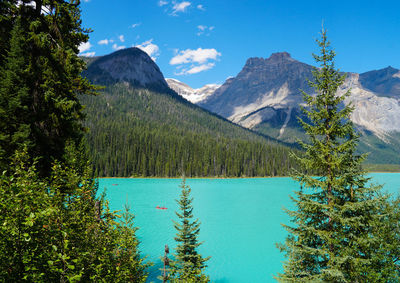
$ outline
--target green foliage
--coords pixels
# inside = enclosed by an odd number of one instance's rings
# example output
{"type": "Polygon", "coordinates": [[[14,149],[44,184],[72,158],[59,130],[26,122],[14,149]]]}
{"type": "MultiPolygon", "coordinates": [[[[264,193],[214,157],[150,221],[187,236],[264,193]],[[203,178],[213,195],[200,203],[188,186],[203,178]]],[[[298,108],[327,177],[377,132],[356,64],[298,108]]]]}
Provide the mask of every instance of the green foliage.
{"type": "Polygon", "coordinates": [[[393,236],[385,226],[396,225],[387,214],[390,206],[387,201],[388,197],[380,194],[380,187],[368,184],[369,180],[361,168],[361,164],[365,157],[355,154],[358,138],[349,119],[352,110],[350,106],[343,106],[343,102],[350,92],[342,96],[336,96],[337,90],[345,79],[334,66],[334,52],[330,47],[324,30],[322,30],[322,39],[317,41],[321,51],[321,55],[314,55],[315,60],[321,64],[319,69],[315,69],[313,73],[315,82],[309,82],[318,94],[314,96],[303,93],[308,108],[303,110],[310,122],[300,121],[310,140],[310,144],[300,143],[307,153],[302,157],[298,157],[301,166],[308,170],[313,169],[317,176],[312,176],[297,172],[295,179],[300,182],[301,188],[292,199],[298,210],[286,211],[292,218],[293,226],[285,226],[289,233],[285,244],[278,245],[288,259],[284,264],[284,273],[277,275],[280,282],[395,282],[399,280],[391,250],[382,239],[393,236]]]}
{"type": "Polygon", "coordinates": [[[191,189],[186,184],[184,178],[180,186],[182,189],[180,200],[176,200],[180,207],[180,213],[176,212],[181,222],[174,222],[174,226],[177,231],[175,239],[177,243],[175,259],[171,264],[171,268],[169,270],[168,280],[171,282],[209,282],[209,277],[202,273],[206,267],[205,263],[210,257],[204,258],[198,253],[198,248],[202,243],[198,241],[198,237],[200,230],[200,223],[197,219],[192,221],[193,215],[193,208],[192,203],[193,199],[190,196],[191,189]]]}
{"type": "Polygon", "coordinates": [[[96,97],[88,96],[81,98],[82,103],[88,106],[85,110],[87,114],[86,126],[90,129],[87,135],[89,154],[94,164],[94,171],[97,176],[116,176],[120,177],[141,176],[176,177],[184,174],[189,177],[216,176],[242,177],[287,175],[290,169],[297,166],[293,159],[289,157],[289,148],[278,144],[220,118],[214,116],[198,107],[177,100],[169,95],[131,87],[128,83],[120,83],[108,87],[96,97]]]}
{"type": "MultiPolygon", "coordinates": [[[[122,221],[116,223],[116,227],[114,239],[116,243],[118,259],[117,260],[118,282],[145,282],[147,277],[147,273],[146,269],[150,264],[144,264],[144,259],[141,258],[138,247],[139,243],[135,235],[135,233],[138,228],[134,227],[134,215],[130,211],[129,205],[125,205],[124,210],[121,216],[122,217],[122,221]]],[[[109,278],[115,283],[114,278],[109,278]]]]}
{"type": "Polygon", "coordinates": [[[79,144],[83,134],[83,128],[81,124],[82,115],[82,107],[76,95],[91,93],[94,89],[87,80],[81,77],[81,73],[86,64],[78,57],[78,46],[88,40],[87,31],[81,27],[79,1],[35,0],[33,5],[28,1],[22,1],[19,5],[14,1],[6,1],[2,22],[13,27],[1,36],[6,40],[2,43],[0,52],[5,55],[1,60],[1,68],[0,91],[0,118],[1,122],[0,133],[0,170],[7,169],[15,150],[21,150],[21,144],[25,143],[32,158],[38,158],[36,166],[40,174],[47,177],[50,173],[51,165],[55,159],[62,161],[66,140],[79,144]]]}
{"type": "Polygon", "coordinates": [[[121,215],[115,212],[110,212],[104,199],[96,199],[97,186],[87,173],[79,175],[73,167],[66,167],[56,162],[52,168],[52,174],[47,181],[40,178],[34,165],[29,166],[29,157],[26,152],[16,154],[16,158],[12,165],[15,169],[11,175],[4,172],[0,178],[0,281],[5,282],[58,282],[145,282],[147,275],[146,266],[138,250],[138,242],[135,235],[136,229],[133,225],[133,216],[127,208],[122,215],[122,221],[116,221],[121,215]]]}
{"type": "Polygon", "coordinates": [[[3,66],[4,62],[4,58],[7,53],[8,48],[10,43],[10,30],[12,30],[13,24],[13,20],[15,16],[16,10],[16,6],[17,0],[4,0],[0,2],[0,66],[3,66]]]}
{"type": "Polygon", "coordinates": [[[0,282],[145,282],[147,276],[146,265],[140,255],[132,216],[127,207],[122,216],[122,222],[118,220],[122,215],[109,211],[107,202],[96,198],[97,186],[91,175],[83,142],[82,107],[76,95],[90,94],[95,88],[80,76],[85,64],[78,56],[78,46],[88,40],[87,31],[81,27],[79,1],[41,0],[25,1],[1,1],[0,9],[0,154],[0,282]]]}
{"type": "Polygon", "coordinates": [[[17,150],[21,150],[26,146],[30,146],[29,137],[31,133],[31,129],[28,121],[31,117],[28,107],[30,99],[29,89],[26,84],[26,80],[30,73],[26,69],[26,62],[24,51],[28,46],[23,34],[22,19],[18,17],[11,32],[11,45],[5,64],[1,69],[0,92],[0,170],[5,170],[12,159],[12,154],[17,150]]]}
{"type": "Polygon", "coordinates": [[[372,163],[370,164],[383,163],[396,165],[400,164],[400,154],[399,156],[400,148],[400,133],[394,132],[390,133],[389,135],[385,136],[385,142],[382,142],[382,140],[376,136],[374,134],[364,130],[363,134],[360,138],[359,146],[357,152],[369,152],[368,158],[366,159],[365,163],[372,163]]]}

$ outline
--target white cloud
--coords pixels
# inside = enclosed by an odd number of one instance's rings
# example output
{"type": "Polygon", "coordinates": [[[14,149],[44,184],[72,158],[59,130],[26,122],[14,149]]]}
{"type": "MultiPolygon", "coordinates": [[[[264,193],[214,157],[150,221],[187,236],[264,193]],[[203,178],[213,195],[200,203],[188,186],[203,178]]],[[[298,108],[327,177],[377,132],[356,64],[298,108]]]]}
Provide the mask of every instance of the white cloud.
{"type": "Polygon", "coordinates": [[[213,26],[209,26],[211,27],[203,25],[199,25],[197,26],[198,30],[197,35],[199,36],[206,33],[207,36],[209,36],[211,31],[214,30],[215,27],[213,26]]]}
{"type": "Polygon", "coordinates": [[[142,50],[148,54],[152,59],[153,61],[157,61],[156,60],[159,55],[159,48],[156,44],[152,43],[153,39],[150,39],[140,44],[135,46],[136,47],[142,50]]]}
{"type": "Polygon", "coordinates": [[[178,2],[180,3],[174,2],[174,6],[171,8],[173,9],[172,14],[175,15],[179,12],[185,12],[187,8],[191,5],[191,2],[186,1],[182,2],[178,2]]]}
{"type": "Polygon", "coordinates": [[[90,42],[83,42],[83,44],[82,42],[78,48],[80,53],[84,52],[89,50],[92,46],[90,42]]]}
{"type": "Polygon", "coordinates": [[[135,28],[141,25],[141,23],[134,23],[136,24],[132,24],[131,27],[134,28],[135,28]]]}
{"type": "Polygon", "coordinates": [[[197,4],[197,9],[204,11],[205,11],[205,9],[203,5],[199,4],[198,6],[197,4]]]}
{"type": "Polygon", "coordinates": [[[107,45],[111,42],[107,39],[104,39],[97,42],[99,43],[97,44],[102,45],[107,45]]]}
{"type": "Polygon", "coordinates": [[[125,40],[124,35],[120,35],[119,38],[120,42],[125,42],[125,40]]]}
{"type": "Polygon", "coordinates": [[[170,60],[170,64],[172,65],[176,65],[188,63],[197,63],[202,64],[209,60],[216,60],[221,54],[215,49],[205,49],[199,48],[196,50],[190,50],[192,49],[183,50],[179,52],[170,60]]]}
{"type": "Polygon", "coordinates": [[[95,52],[87,52],[85,53],[80,53],[81,56],[87,57],[91,57],[95,56],[95,52]]]}
{"type": "Polygon", "coordinates": [[[215,63],[209,63],[205,64],[197,66],[193,66],[189,69],[188,70],[184,69],[181,73],[178,74],[182,75],[189,74],[194,74],[208,70],[214,67],[215,65],[215,63]]]}
{"type": "Polygon", "coordinates": [[[166,1],[160,0],[158,3],[158,4],[160,7],[168,4],[168,1],[166,1]]]}
{"type": "Polygon", "coordinates": [[[215,66],[215,62],[209,62],[212,61],[216,61],[220,55],[222,54],[215,49],[205,49],[199,48],[195,50],[189,49],[180,51],[175,49],[175,55],[170,61],[170,65],[177,65],[176,69],[180,71],[175,75],[187,75],[199,73],[210,69],[215,66]]]}
{"type": "Polygon", "coordinates": [[[118,45],[114,43],[112,47],[114,50],[119,50],[124,49],[127,47],[125,46],[118,46],[118,45]]]}

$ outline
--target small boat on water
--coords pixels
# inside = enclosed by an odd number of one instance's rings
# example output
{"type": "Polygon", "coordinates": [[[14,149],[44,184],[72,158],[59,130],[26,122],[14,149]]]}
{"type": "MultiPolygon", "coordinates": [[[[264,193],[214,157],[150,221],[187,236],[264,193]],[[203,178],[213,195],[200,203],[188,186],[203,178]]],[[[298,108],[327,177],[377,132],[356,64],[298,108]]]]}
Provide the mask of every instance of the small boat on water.
{"type": "Polygon", "coordinates": [[[167,208],[165,207],[161,207],[157,205],[156,208],[157,209],[163,210],[167,210],[167,208]]]}
{"type": "Polygon", "coordinates": [[[114,186],[118,186],[118,184],[111,184],[114,186]]]}

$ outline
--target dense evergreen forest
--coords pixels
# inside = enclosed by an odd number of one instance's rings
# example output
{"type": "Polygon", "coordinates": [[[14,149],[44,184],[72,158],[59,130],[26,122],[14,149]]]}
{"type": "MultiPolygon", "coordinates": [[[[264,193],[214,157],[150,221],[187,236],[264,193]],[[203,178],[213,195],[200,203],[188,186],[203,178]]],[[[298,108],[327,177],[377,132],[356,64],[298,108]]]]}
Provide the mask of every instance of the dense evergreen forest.
{"type": "Polygon", "coordinates": [[[84,135],[82,121],[84,115],[77,95],[88,95],[94,90],[93,86],[80,76],[85,64],[78,56],[78,46],[88,41],[88,31],[81,26],[79,1],[42,0],[30,1],[0,0],[0,282],[146,282],[148,265],[140,254],[133,223],[134,216],[130,213],[128,207],[121,213],[110,211],[104,198],[97,195],[97,186],[86,158],[82,139],[84,135]]]}
{"type": "Polygon", "coordinates": [[[217,176],[238,177],[268,176],[287,175],[292,167],[296,166],[294,160],[289,155],[290,149],[273,141],[269,141],[265,138],[213,115],[189,103],[170,95],[133,87],[127,83],[117,83],[106,88],[97,96],[81,97],[82,104],[86,105],[86,125],[88,129],[87,138],[89,153],[93,163],[94,171],[97,176],[116,176],[120,177],[145,176],[175,177],[185,175],[189,177],[217,176]]]}

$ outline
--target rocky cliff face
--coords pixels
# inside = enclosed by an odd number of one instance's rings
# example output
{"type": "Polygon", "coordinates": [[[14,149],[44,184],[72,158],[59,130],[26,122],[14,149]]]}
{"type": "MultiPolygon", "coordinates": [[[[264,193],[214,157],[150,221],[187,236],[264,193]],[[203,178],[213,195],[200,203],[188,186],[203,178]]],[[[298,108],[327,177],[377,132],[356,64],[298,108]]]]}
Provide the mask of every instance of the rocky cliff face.
{"type": "Polygon", "coordinates": [[[249,58],[242,70],[236,77],[229,80],[211,96],[198,105],[223,116],[246,127],[253,127],[264,119],[263,116],[270,117],[270,110],[264,111],[262,110],[272,106],[278,109],[288,109],[297,105],[301,100],[299,89],[310,90],[306,82],[311,76],[312,67],[308,65],[294,60],[287,52],[272,54],[270,58],[266,59],[260,58],[249,58]]]}
{"type": "Polygon", "coordinates": [[[390,66],[380,70],[376,70],[364,73],[359,75],[359,81],[362,87],[375,93],[381,96],[395,97],[400,98],[400,70],[394,68],[390,66]]]}
{"type": "MultiPolygon", "coordinates": [[[[258,58],[250,58],[237,76],[225,82],[215,93],[199,103],[199,105],[228,119],[243,126],[288,142],[294,142],[294,136],[302,136],[301,129],[297,121],[297,117],[301,112],[300,107],[303,103],[301,90],[312,94],[313,90],[307,85],[307,79],[312,79],[312,66],[300,62],[294,59],[286,52],[272,54],[268,59],[258,58]]],[[[395,143],[393,137],[400,133],[400,71],[391,67],[361,74],[348,73],[345,82],[338,92],[342,94],[351,89],[351,96],[345,100],[345,104],[352,103],[355,108],[351,118],[357,128],[366,135],[373,135],[383,143],[395,143]]]]}
{"type": "Polygon", "coordinates": [[[144,52],[138,48],[133,47],[118,51],[106,56],[99,57],[88,65],[88,69],[83,74],[92,82],[96,84],[110,85],[119,82],[127,82],[135,86],[147,88],[160,91],[170,90],[159,68],[151,58],[144,52]]]}
{"type": "MultiPolygon", "coordinates": [[[[298,111],[303,102],[301,90],[311,93],[314,91],[307,85],[307,79],[312,79],[312,66],[296,61],[287,52],[272,54],[268,59],[258,58],[249,58],[242,70],[236,77],[229,80],[210,96],[198,104],[203,107],[227,118],[248,128],[254,128],[258,125],[271,120],[281,124],[280,132],[283,132],[288,123],[293,119],[292,114],[293,110],[298,111]],[[283,111],[287,115],[282,115],[283,111]]],[[[355,108],[351,118],[354,123],[372,132],[383,139],[385,135],[391,132],[400,132],[400,71],[391,67],[385,69],[361,74],[348,73],[346,80],[339,93],[344,93],[351,88],[351,95],[345,102],[354,104],[355,108]]]]}
{"type": "Polygon", "coordinates": [[[186,84],[175,79],[169,78],[166,79],[166,80],[170,88],[176,92],[187,100],[193,103],[198,103],[204,100],[215,92],[220,86],[221,85],[215,84],[208,84],[202,87],[203,88],[194,89],[189,86],[186,84]]]}
{"type": "Polygon", "coordinates": [[[350,103],[354,106],[354,110],[351,116],[351,120],[362,129],[369,131],[385,142],[389,140],[386,138],[394,132],[400,132],[400,95],[396,93],[396,86],[389,84],[386,85],[372,78],[367,82],[362,78],[364,74],[356,74],[352,73],[347,75],[347,79],[339,91],[340,94],[350,90],[351,94],[345,101],[346,104],[350,103]],[[375,91],[365,88],[365,82],[375,90],[375,91]]]}

